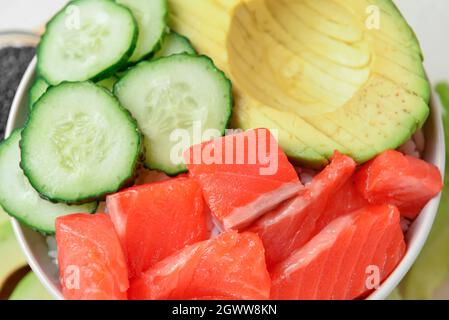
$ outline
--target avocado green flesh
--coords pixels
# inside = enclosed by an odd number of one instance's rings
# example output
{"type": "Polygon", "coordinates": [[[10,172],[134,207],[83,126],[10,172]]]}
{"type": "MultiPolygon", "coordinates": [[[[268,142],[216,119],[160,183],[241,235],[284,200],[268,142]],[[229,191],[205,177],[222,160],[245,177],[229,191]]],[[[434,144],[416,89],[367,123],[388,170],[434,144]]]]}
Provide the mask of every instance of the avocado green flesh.
{"type": "MultiPolygon", "coordinates": [[[[293,158],[297,164],[318,169],[328,163],[328,160],[320,154],[306,145],[304,141],[294,136],[287,130],[281,128],[278,132],[279,136],[279,139],[286,142],[283,147],[285,152],[289,154],[306,154],[308,157],[293,158]]],[[[263,113],[263,106],[259,112],[247,117],[250,121],[254,121],[248,123],[248,127],[257,127],[257,125],[270,128],[278,127],[280,125],[272,120],[263,113]]],[[[293,119],[295,120],[299,118],[293,119]]]]}
{"type": "Polygon", "coordinates": [[[335,149],[352,157],[361,164],[384,150],[397,148],[410,138],[413,133],[425,123],[429,113],[430,88],[423,69],[421,49],[413,31],[390,0],[241,0],[223,1],[201,0],[203,11],[181,0],[169,0],[170,12],[169,23],[171,28],[187,36],[200,54],[210,55],[219,67],[225,71],[232,80],[237,98],[234,112],[233,125],[245,129],[267,126],[279,130],[280,143],[288,156],[308,166],[319,167],[327,163],[335,149]],[[380,15],[379,29],[367,28],[367,6],[374,6],[380,15]]]}

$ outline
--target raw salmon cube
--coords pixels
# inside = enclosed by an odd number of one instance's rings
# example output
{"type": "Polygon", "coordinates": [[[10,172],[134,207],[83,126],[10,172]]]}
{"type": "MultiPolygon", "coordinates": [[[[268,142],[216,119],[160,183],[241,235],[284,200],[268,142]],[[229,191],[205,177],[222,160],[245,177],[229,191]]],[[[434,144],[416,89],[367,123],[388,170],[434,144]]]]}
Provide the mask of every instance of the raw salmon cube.
{"type": "Polygon", "coordinates": [[[406,247],[400,225],[400,215],[396,206],[384,205],[382,206],[369,206],[351,214],[342,216],[333,221],[303,247],[292,253],[289,258],[275,266],[271,274],[272,280],[272,288],[271,295],[272,299],[298,300],[324,300],[331,299],[335,300],[354,299],[364,296],[378,287],[394,269],[404,255],[406,247]]]}
{"type": "Polygon", "coordinates": [[[327,206],[333,204],[328,201],[350,178],[354,172],[357,164],[350,158],[341,154],[336,152],[332,159],[330,164],[323,171],[313,178],[312,182],[299,192],[297,196],[286,202],[271,212],[265,215],[252,225],[248,230],[256,233],[260,236],[264,244],[266,251],[267,264],[269,268],[289,257],[292,252],[302,246],[316,234],[316,226],[318,220],[324,212],[327,206]]]}
{"type": "Polygon", "coordinates": [[[108,216],[104,214],[75,214],[56,218],[56,236],[58,252],[58,260],[62,290],[65,299],[74,300],[122,300],[127,299],[127,290],[129,286],[126,262],[118,237],[108,216]]]}
{"type": "Polygon", "coordinates": [[[112,195],[108,196],[106,200],[108,210],[118,234],[127,259],[131,278],[138,276],[156,263],[189,244],[204,240],[210,236],[208,218],[204,209],[204,202],[200,186],[193,180],[185,177],[181,177],[161,182],[134,187],[112,195]]]}
{"type": "Polygon", "coordinates": [[[257,235],[252,233],[245,233],[239,234],[233,230],[220,235],[216,238],[189,246],[155,265],[139,278],[131,282],[128,298],[141,300],[166,299],[174,300],[185,299],[227,299],[238,300],[243,299],[256,300],[269,298],[271,281],[265,265],[264,250],[262,243],[257,235]]]}
{"type": "Polygon", "coordinates": [[[258,129],[232,135],[191,147],[184,155],[190,175],[199,182],[202,187],[205,199],[218,225],[222,230],[241,229],[248,225],[283,201],[295,195],[302,187],[296,172],[268,129],[258,129]]]}
{"type": "Polygon", "coordinates": [[[330,195],[325,208],[320,216],[317,221],[315,230],[314,235],[318,233],[332,221],[338,217],[342,215],[350,213],[360,209],[369,205],[369,203],[356,188],[354,176],[352,176],[341,188],[334,193],[330,195]]]}
{"type": "Polygon", "coordinates": [[[389,203],[397,206],[403,216],[409,219],[414,219],[420,212],[429,200],[436,196],[441,191],[443,184],[441,174],[437,167],[422,160],[410,156],[406,156],[397,151],[390,150],[383,153],[363,166],[356,176],[355,180],[358,189],[369,202],[373,204],[382,204],[389,203]]]}

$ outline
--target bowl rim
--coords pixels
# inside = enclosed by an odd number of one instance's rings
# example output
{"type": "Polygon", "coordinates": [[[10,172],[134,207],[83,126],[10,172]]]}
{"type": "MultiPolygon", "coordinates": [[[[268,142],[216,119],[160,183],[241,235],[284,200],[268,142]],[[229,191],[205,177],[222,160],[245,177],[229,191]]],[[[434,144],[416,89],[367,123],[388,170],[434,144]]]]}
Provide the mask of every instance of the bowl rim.
{"type": "Polygon", "coordinates": [[[0,30],[0,48],[7,46],[18,47],[32,46],[35,47],[38,43],[40,39],[40,35],[34,32],[26,30],[14,29],[7,30],[0,30]]]}
{"type": "MultiPolygon", "coordinates": [[[[422,249],[428,237],[438,210],[441,194],[431,200],[423,210],[426,210],[426,216],[421,218],[415,234],[411,242],[408,240],[407,251],[404,257],[395,269],[376,291],[366,298],[369,300],[379,300],[386,299],[397,286],[412,266],[422,249]]],[[[34,255],[24,235],[24,228],[29,232],[28,228],[21,225],[16,219],[11,218],[14,232],[30,266],[44,286],[54,298],[60,300],[64,299],[59,287],[48,277],[34,255]]],[[[445,167],[445,149],[444,132],[442,120],[442,108],[439,101],[434,95],[432,89],[432,99],[430,103],[431,115],[427,121],[433,122],[434,128],[436,134],[433,138],[436,142],[437,146],[433,155],[434,159],[433,164],[439,168],[444,177],[445,167]]],[[[20,106],[25,106],[24,99],[26,100],[29,86],[35,75],[36,63],[36,57],[34,57],[27,69],[21,81],[13,101],[10,112],[5,132],[5,137],[9,136],[16,127],[17,116],[20,106]]]]}

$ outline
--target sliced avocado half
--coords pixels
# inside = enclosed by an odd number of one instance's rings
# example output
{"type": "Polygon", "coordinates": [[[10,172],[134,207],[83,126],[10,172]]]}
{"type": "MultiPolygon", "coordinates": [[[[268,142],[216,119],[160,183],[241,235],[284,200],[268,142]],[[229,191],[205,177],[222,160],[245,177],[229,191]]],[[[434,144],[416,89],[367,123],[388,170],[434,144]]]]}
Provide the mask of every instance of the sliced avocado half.
{"type": "Polygon", "coordinates": [[[236,98],[233,126],[245,129],[263,127],[278,130],[281,145],[288,155],[301,164],[318,168],[326,164],[336,149],[363,163],[386,149],[395,149],[408,140],[415,131],[423,125],[429,114],[430,87],[423,68],[421,48],[414,33],[391,0],[199,0],[193,1],[169,0],[171,28],[187,36],[200,53],[211,56],[217,65],[226,72],[233,82],[236,98]],[[203,10],[197,10],[199,4],[203,10]]]}

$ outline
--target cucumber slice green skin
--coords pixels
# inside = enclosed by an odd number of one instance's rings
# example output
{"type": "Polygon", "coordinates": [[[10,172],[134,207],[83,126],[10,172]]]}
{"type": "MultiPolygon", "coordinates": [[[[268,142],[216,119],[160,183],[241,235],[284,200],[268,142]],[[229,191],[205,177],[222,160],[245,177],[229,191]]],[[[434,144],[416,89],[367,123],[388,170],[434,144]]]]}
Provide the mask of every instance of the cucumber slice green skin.
{"type": "Polygon", "coordinates": [[[59,216],[78,212],[94,213],[98,206],[97,202],[85,204],[81,206],[70,206],[61,203],[57,204],[52,203],[40,198],[40,196],[31,186],[19,166],[20,156],[19,142],[22,129],[16,129],[7,139],[0,143],[0,175],[2,178],[0,181],[0,204],[8,214],[34,230],[46,234],[51,235],[55,233],[54,220],[59,216]]]}
{"type": "MultiPolygon", "coordinates": [[[[222,71],[217,68],[209,57],[203,56],[184,54],[178,54],[167,57],[163,57],[147,62],[143,62],[127,72],[114,86],[114,92],[125,108],[128,108],[140,124],[140,128],[144,137],[145,156],[144,167],[148,169],[161,171],[170,176],[175,176],[188,170],[184,164],[173,165],[173,163],[157,161],[151,159],[154,154],[158,154],[157,148],[163,149],[163,154],[166,150],[168,144],[162,140],[167,138],[163,135],[159,140],[155,137],[150,137],[146,134],[144,126],[149,124],[142,117],[147,116],[142,111],[139,99],[144,99],[145,93],[150,93],[152,86],[147,83],[141,85],[141,88],[136,88],[134,82],[140,83],[139,76],[143,76],[142,81],[157,81],[154,76],[158,74],[164,77],[169,76],[173,76],[173,81],[180,79],[181,72],[159,71],[154,71],[154,69],[163,68],[173,63],[201,63],[201,67],[210,72],[207,80],[203,83],[213,80],[218,83],[217,92],[220,90],[219,97],[221,103],[219,111],[216,105],[206,104],[208,108],[217,108],[208,114],[219,113],[218,117],[220,118],[219,124],[215,123],[207,129],[212,128],[219,130],[221,136],[225,134],[225,130],[229,127],[232,115],[233,99],[231,82],[222,71]],[[134,91],[134,87],[137,90],[150,90],[146,92],[133,93],[125,92],[130,89],[134,91]]],[[[202,80],[195,79],[195,84],[202,80]]],[[[157,89],[152,91],[157,93],[157,89]]],[[[177,96],[176,91],[173,96],[177,96]]],[[[177,129],[176,126],[171,129],[177,129]]],[[[180,108],[181,111],[185,109],[180,108]]]]}
{"type": "Polygon", "coordinates": [[[165,31],[167,27],[168,15],[168,5],[167,0],[115,0],[115,2],[128,8],[133,14],[137,22],[139,33],[136,46],[127,64],[128,67],[136,64],[141,61],[146,60],[151,57],[154,53],[160,49],[165,37],[165,31]],[[146,22],[145,22],[141,12],[147,12],[151,11],[152,16],[148,17],[146,22]],[[156,27],[153,21],[156,21],[156,27]],[[152,34],[148,34],[149,31],[152,34]]]}
{"type": "MultiPolygon", "coordinates": [[[[131,12],[128,8],[112,1],[108,0],[72,0],[54,16],[46,25],[46,29],[37,48],[37,55],[38,59],[37,64],[37,72],[45,81],[51,85],[56,85],[66,81],[79,82],[90,80],[94,82],[100,81],[114,75],[118,71],[122,69],[126,66],[136,47],[138,36],[138,27],[137,22],[131,12]],[[87,77],[76,79],[53,79],[48,73],[45,66],[46,55],[45,48],[49,42],[50,44],[52,40],[51,31],[58,28],[59,19],[61,19],[61,16],[65,15],[70,6],[77,6],[82,5],[83,2],[91,2],[93,1],[106,2],[121,8],[122,10],[126,10],[129,16],[129,20],[132,25],[133,32],[130,36],[129,42],[129,46],[122,56],[117,58],[110,66],[96,72],[87,77]]],[[[50,65],[53,61],[48,61],[50,65]]]]}
{"type": "Polygon", "coordinates": [[[49,85],[43,78],[39,77],[38,77],[33,84],[29,92],[29,104],[28,102],[29,111],[31,111],[33,106],[39,99],[47,90],[49,86],[49,85]]]}
{"type": "Polygon", "coordinates": [[[190,41],[187,37],[181,35],[173,31],[166,35],[163,42],[161,47],[155,54],[153,59],[158,59],[156,58],[171,56],[171,55],[184,53],[193,55],[197,54],[196,50],[193,47],[190,41]]]}
{"type": "MultiPolygon", "coordinates": [[[[128,110],[122,107],[117,99],[106,89],[95,84],[90,81],[84,82],[64,82],[57,86],[51,86],[35,105],[21,134],[20,146],[21,152],[20,166],[34,189],[39,192],[41,197],[52,202],[60,202],[68,204],[81,204],[94,201],[104,200],[106,196],[132,185],[137,176],[137,171],[142,159],[142,138],[137,126],[137,123],[128,110]],[[69,148],[69,162],[73,160],[72,155],[76,153],[75,170],[64,168],[66,152],[50,152],[59,147],[55,144],[54,137],[61,138],[59,132],[51,131],[55,125],[57,130],[67,122],[58,122],[60,117],[65,117],[61,121],[69,120],[70,129],[64,132],[69,132],[60,145],[64,148],[69,148]],[[78,135],[74,134],[72,130],[80,130],[76,122],[76,117],[81,113],[84,118],[84,113],[88,113],[96,121],[102,121],[102,131],[94,131],[92,137],[82,137],[89,132],[82,127],[82,133],[78,135]],[[84,142],[77,139],[96,139],[99,135],[106,138],[88,148],[84,142]],[[92,157],[101,152],[103,165],[98,164],[92,157]],[[80,176],[90,181],[84,184],[78,180],[70,181],[80,176]],[[66,95],[72,95],[73,102],[67,103],[66,95]],[[108,169],[107,174],[105,165],[114,166],[108,169]],[[115,166],[120,166],[120,171],[116,171],[115,166]],[[46,124],[45,117],[51,117],[46,124]],[[82,149],[70,149],[74,146],[82,149]],[[120,150],[116,148],[126,148],[126,150],[120,150]],[[53,179],[49,177],[52,173],[53,179]]],[[[92,126],[89,121],[87,129],[97,127],[97,122],[92,126]]]]}

